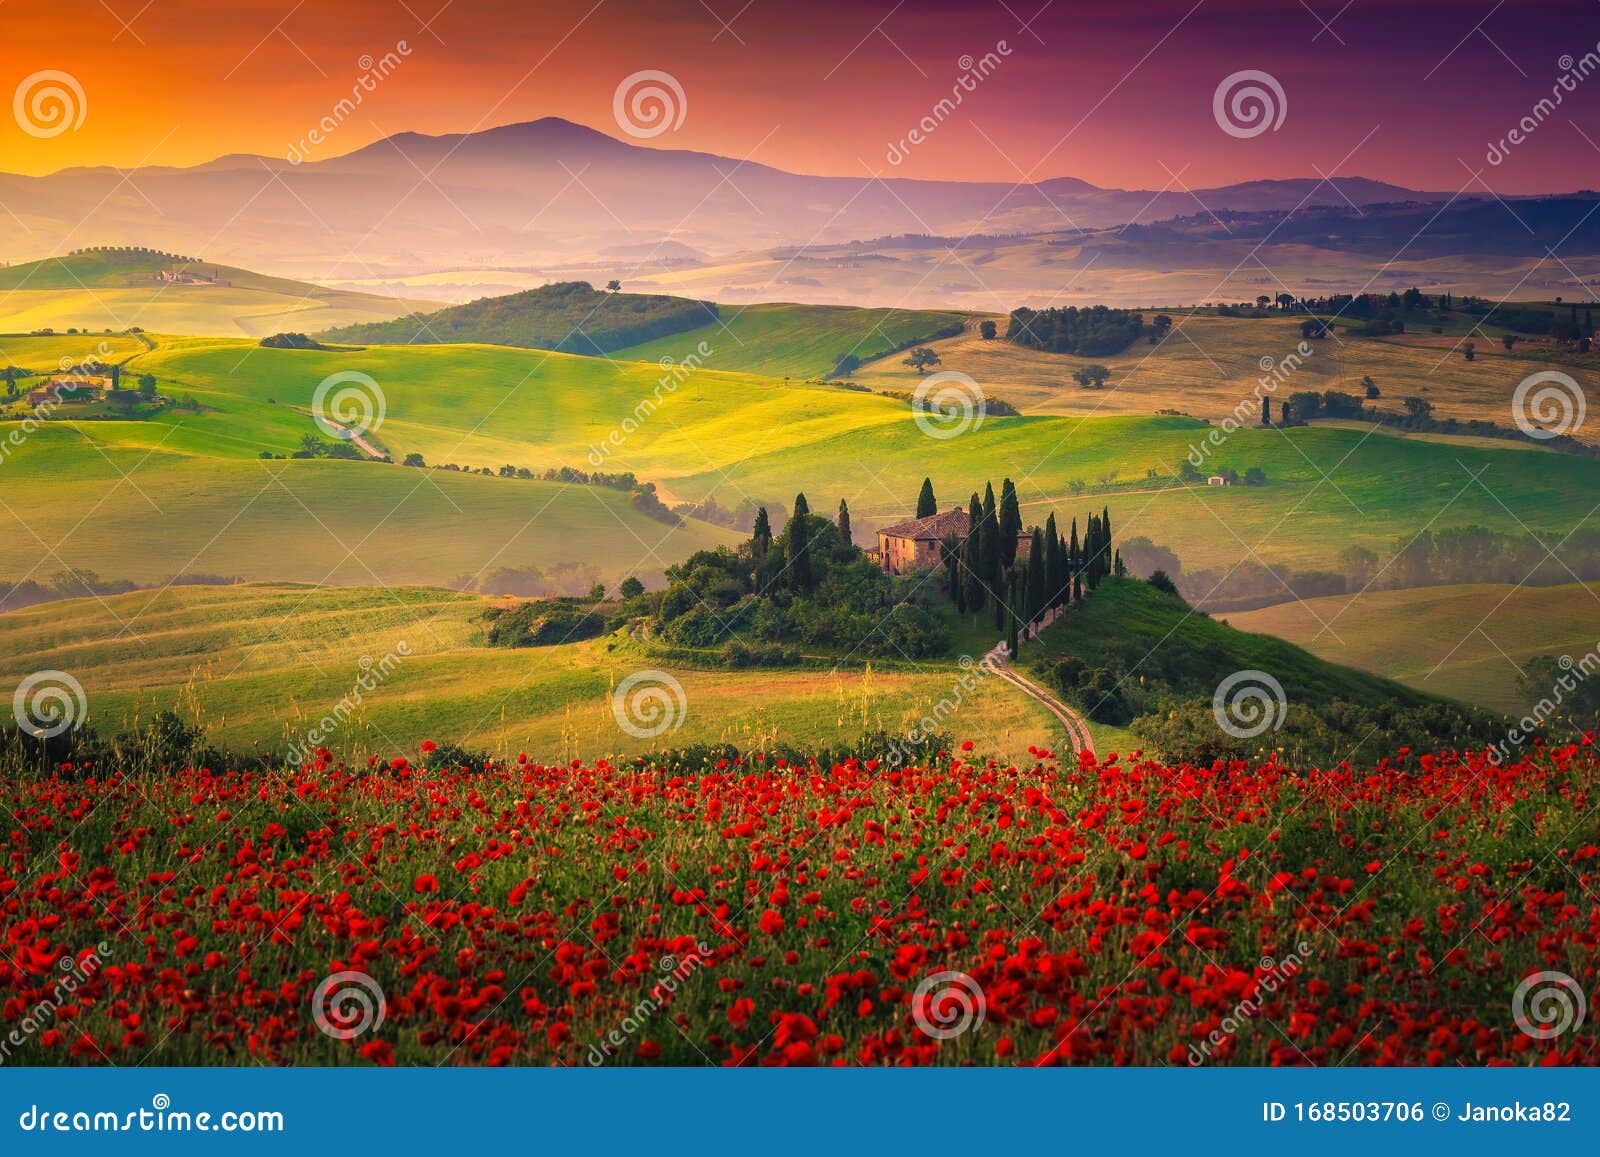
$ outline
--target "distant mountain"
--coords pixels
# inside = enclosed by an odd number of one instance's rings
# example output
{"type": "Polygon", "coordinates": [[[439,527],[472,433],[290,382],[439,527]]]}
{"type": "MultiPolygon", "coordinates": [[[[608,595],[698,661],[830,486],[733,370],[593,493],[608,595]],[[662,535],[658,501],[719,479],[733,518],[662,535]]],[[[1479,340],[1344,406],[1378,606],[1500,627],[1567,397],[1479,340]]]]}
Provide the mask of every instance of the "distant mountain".
{"type": "Polygon", "coordinates": [[[41,177],[0,175],[0,203],[28,230],[5,233],[10,245],[31,255],[136,236],[213,259],[316,280],[354,281],[435,269],[574,263],[623,252],[631,268],[711,254],[911,233],[1014,234],[1151,222],[1197,211],[1254,211],[1444,198],[1361,178],[1270,180],[1192,192],[1102,189],[1070,176],[1023,184],[803,175],[708,153],[642,147],[555,117],[472,133],[435,136],[404,132],[337,157],[294,164],[285,159],[233,154],[190,168],[148,167],[126,174],[108,167],[71,169],[41,177]]]}
{"type": "Polygon", "coordinates": [[[356,344],[484,343],[598,356],[703,326],[717,319],[718,309],[714,303],[669,296],[596,291],[585,281],[550,284],[533,290],[479,300],[427,314],[420,313],[391,321],[351,325],[328,331],[325,337],[334,342],[356,344]]]}

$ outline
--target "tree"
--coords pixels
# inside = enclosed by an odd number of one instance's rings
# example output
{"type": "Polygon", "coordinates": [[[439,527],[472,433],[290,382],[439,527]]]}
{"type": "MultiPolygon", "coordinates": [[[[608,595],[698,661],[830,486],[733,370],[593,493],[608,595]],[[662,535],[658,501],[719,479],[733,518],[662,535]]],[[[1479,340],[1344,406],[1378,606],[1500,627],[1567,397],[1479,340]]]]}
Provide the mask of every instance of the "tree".
{"type": "Polygon", "coordinates": [[[1261,486],[1266,484],[1267,476],[1264,470],[1257,465],[1246,469],[1243,480],[1246,486],[1261,486]]]}
{"type": "Polygon", "coordinates": [[[758,564],[766,559],[772,540],[772,533],[768,514],[765,506],[761,506],[757,512],[752,532],[752,555],[758,564]]]}
{"type": "Polygon", "coordinates": [[[416,452],[409,452],[402,461],[403,466],[418,468],[425,468],[426,464],[422,454],[416,452]]]}
{"type": "Polygon", "coordinates": [[[997,324],[992,320],[985,319],[980,324],[980,335],[983,340],[993,340],[997,335],[997,324]]]}
{"type": "Polygon", "coordinates": [[[811,590],[814,584],[809,545],[810,531],[809,524],[809,507],[803,492],[797,494],[790,523],[786,529],[788,544],[786,559],[790,583],[797,591],[806,592],[811,590]]]}
{"type": "Polygon", "coordinates": [[[837,524],[842,543],[847,546],[853,545],[849,510],[845,500],[841,499],[837,520],[837,524]]]}
{"type": "Polygon", "coordinates": [[[5,379],[6,397],[13,398],[17,396],[18,392],[16,385],[16,368],[7,364],[5,371],[5,379]]]}
{"type": "Polygon", "coordinates": [[[1071,524],[1071,533],[1068,551],[1068,570],[1074,589],[1074,598],[1081,601],[1081,590],[1077,585],[1082,567],[1082,549],[1080,543],[1076,518],[1074,517],[1071,524]]]}
{"type": "Polygon", "coordinates": [[[1153,320],[1153,325],[1158,334],[1163,335],[1173,326],[1173,320],[1169,315],[1163,314],[1158,314],[1153,320]]]}
{"type": "Polygon", "coordinates": [[[1470,362],[1475,360],[1475,343],[1471,341],[1466,341],[1462,347],[1462,352],[1465,359],[1470,362]]]}
{"type": "Polygon", "coordinates": [[[915,517],[919,519],[933,516],[937,513],[938,509],[934,491],[931,482],[931,478],[925,478],[917,500],[915,517]]]}
{"type": "Polygon", "coordinates": [[[1365,398],[1372,400],[1381,397],[1381,392],[1376,382],[1370,375],[1365,375],[1361,381],[1365,398]]]}
{"type": "MultiPolygon", "coordinates": [[[[1002,573],[996,500],[991,484],[987,484],[981,510],[979,529],[980,541],[980,562],[984,582],[997,591],[1001,590],[1002,573]]],[[[996,598],[996,627],[1003,627],[1003,599],[996,598]]]]}
{"type": "Polygon", "coordinates": [[[300,440],[301,450],[311,454],[315,454],[323,449],[323,443],[315,434],[304,434],[300,440]]]}
{"type": "Polygon", "coordinates": [[[1517,335],[1508,333],[1501,338],[1504,349],[1509,353],[1514,351],[1514,347],[1520,339],[1517,335]]]}
{"type": "Polygon", "coordinates": [[[920,373],[931,367],[941,364],[940,356],[928,346],[917,346],[910,349],[902,364],[909,366],[914,372],[920,373]]]}
{"type": "Polygon", "coordinates": [[[1148,585],[1171,596],[1178,596],[1179,592],[1174,582],[1165,570],[1157,569],[1151,573],[1147,581],[1148,585]]]}
{"type": "Polygon", "coordinates": [[[1014,567],[1018,551],[1019,536],[1024,529],[1016,490],[1011,480],[1007,478],[1003,482],[999,511],[998,543],[1002,568],[1008,570],[1014,567]]]}
{"type": "Polygon", "coordinates": [[[982,570],[983,565],[982,530],[983,512],[978,495],[974,492],[971,496],[969,507],[969,530],[961,551],[961,566],[965,609],[976,615],[984,606],[986,591],[985,577],[982,570]]]}
{"type": "Polygon", "coordinates": [[[1081,388],[1092,389],[1098,389],[1103,387],[1112,373],[1107,367],[1099,364],[1089,364],[1073,372],[1073,378],[1081,388]]]}
{"type": "Polygon", "coordinates": [[[624,599],[631,599],[639,597],[645,593],[645,588],[641,580],[635,576],[630,576],[623,580],[618,589],[619,595],[624,599]]]}
{"type": "Polygon", "coordinates": [[[862,364],[860,358],[852,353],[847,353],[838,357],[831,376],[838,377],[848,377],[862,364]]]}
{"type": "Polygon", "coordinates": [[[1025,620],[1031,623],[1043,614],[1047,606],[1047,591],[1046,587],[1047,561],[1045,539],[1042,531],[1036,526],[1032,532],[1029,558],[1026,567],[1026,587],[1025,620]]]}
{"type": "Polygon", "coordinates": [[[1053,511],[1047,518],[1044,534],[1045,556],[1044,563],[1045,609],[1059,605],[1065,582],[1065,557],[1053,511]]]}
{"type": "Polygon", "coordinates": [[[121,389],[121,374],[122,368],[120,364],[114,364],[110,366],[110,376],[111,388],[114,392],[121,389]]]}
{"type": "Polygon", "coordinates": [[[148,403],[156,398],[157,380],[152,374],[146,373],[139,376],[137,380],[137,387],[140,398],[148,403]]]}
{"type": "Polygon", "coordinates": [[[1431,402],[1416,396],[1411,396],[1403,399],[1403,403],[1406,409],[1408,417],[1412,422],[1417,423],[1423,422],[1429,419],[1434,408],[1431,402]]]}
{"type": "Polygon", "coordinates": [[[607,282],[605,288],[609,291],[613,293],[619,292],[621,288],[620,280],[612,279],[607,282]]]}

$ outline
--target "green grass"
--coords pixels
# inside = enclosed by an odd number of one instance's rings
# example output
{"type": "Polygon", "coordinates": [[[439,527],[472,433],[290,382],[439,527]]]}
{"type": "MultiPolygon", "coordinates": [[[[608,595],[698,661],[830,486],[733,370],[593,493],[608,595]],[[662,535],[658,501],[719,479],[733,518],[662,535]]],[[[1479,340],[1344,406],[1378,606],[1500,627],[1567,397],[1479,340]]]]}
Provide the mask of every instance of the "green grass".
{"type": "Polygon", "coordinates": [[[1520,587],[1486,584],[1390,590],[1306,600],[1227,617],[1240,630],[1268,633],[1295,641],[1328,660],[1387,675],[1414,688],[1502,711],[1523,712],[1530,705],[1517,687],[1520,663],[1537,654],[1570,655],[1575,662],[1594,648],[1600,636],[1600,596],[1588,587],[1577,583],[1553,587],[1520,587]]]}
{"type": "MultiPolygon", "coordinates": [[[[135,336],[124,334],[91,333],[42,335],[0,333],[0,368],[9,365],[41,375],[61,374],[67,362],[75,364],[95,359],[118,361],[144,351],[148,347],[135,336]]],[[[25,390],[30,382],[19,378],[18,387],[25,390]]]]}
{"type": "Polygon", "coordinates": [[[739,307],[725,306],[721,320],[681,334],[616,351],[612,357],[653,362],[679,361],[697,352],[702,341],[713,352],[700,358],[707,367],[803,379],[821,376],[832,370],[841,356],[850,352],[865,361],[918,338],[925,338],[943,328],[964,322],[968,315],[959,312],[787,304],[762,304],[739,307]]]}
{"type": "MultiPolygon", "coordinates": [[[[879,729],[902,734],[951,691],[962,672],[953,661],[922,664],[918,669],[827,671],[731,671],[695,669],[663,659],[623,637],[525,651],[489,648],[483,643],[485,599],[455,592],[415,588],[322,588],[273,583],[230,587],[182,587],[47,604],[0,616],[0,683],[10,687],[31,671],[50,668],[72,672],[88,693],[91,726],[111,734],[159,710],[172,710],[207,729],[211,742],[241,750],[287,746],[350,692],[367,661],[408,649],[391,676],[365,695],[362,709],[330,746],[352,754],[410,754],[424,737],[511,756],[521,749],[548,760],[630,753],[695,743],[730,742],[750,749],[775,739],[800,745],[846,743],[879,729]],[[683,685],[687,710],[682,728],[658,739],[639,740],[620,730],[610,702],[615,684],[635,671],[664,669],[683,685]]],[[[1021,760],[1030,744],[1053,742],[1050,720],[1036,705],[997,679],[982,679],[944,730],[979,742],[983,749],[1021,760]]]]}
{"type": "MultiPolygon", "coordinates": [[[[650,364],[484,346],[377,347],[350,351],[271,351],[243,341],[161,338],[160,348],[132,359],[130,371],[155,373],[163,390],[192,395],[208,409],[199,414],[168,411],[155,421],[82,424],[78,431],[102,448],[239,459],[294,450],[312,426],[308,407],[322,379],[347,369],[371,374],[385,395],[386,417],[375,437],[397,457],[417,451],[431,464],[558,466],[633,472],[675,501],[713,497],[727,507],[745,498],[786,506],[804,488],[813,509],[832,511],[843,498],[864,531],[905,517],[924,475],[931,476],[942,507],[962,501],[987,480],[1016,479],[1026,520],[1041,522],[1052,509],[1063,522],[1108,505],[1118,536],[1144,535],[1179,552],[1188,570],[1231,565],[1250,552],[1269,563],[1304,569],[1324,566],[1347,545],[1365,546],[1388,559],[1399,541],[1424,529],[1476,524],[1510,533],[1527,528],[1564,535],[1588,516],[1600,484],[1600,463],[1571,456],[1431,440],[1390,438],[1355,429],[1237,430],[1206,465],[1266,469],[1268,486],[1170,488],[1171,476],[1210,427],[1189,417],[993,417],[958,437],[940,440],[922,435],[907,404],[880,396],[704,368],[675,383],[650,364]]],[[[51,485],[75,472],[34,473],[51,485]]]]}
{"type": "Polygon", "coordinates": [[[1135,579],[1108,580],[1022,652],[1024,659],[1039,671],[1056,658],[1072,656],[1091,666],[1106,665],[1166,684],[1178,693],[1211,696],[1220,680],[1238,671],[1264,671],[1279,680],[1291,703],[1321,704],[1336,700],[1365,705],[1381,705],[1388,702],[1419,704],[1433,697],[1374,674],[1333,663],[1289,641],[1264,634],[1251,633],[1193,611],[1186,604],[1135,579]]]}
{"type": "Polygon", "coordinates": [[[171,333],[263,336],[287,330],[306,332],[351,323],[386,320],[420,309],[433,308],[433,303],[338,290],[206,262],[192,268],[229,284],[212,286],[160,283],[155,276],[172,263],[151,256],[124,257],[112,260],[99,253],[84,253],[17,265],[0,270],[0,330],[28,331],[48,327],[60,331],[70,327],[123,330],[133,326],[171,333]]]}
{"type": "Polygon", "coordinates": [[[698,521],[676,529],[633,510],[626,492],[605,488],[416,470],[382,463],[316,460],[264,461],[209,456],[207,432],[162,422],[55,424],[33,434],[0,465],[0,539],[6,543],[3,579],[40,578],[65,567],[95,571],[107,578],[151,582],[182,572],[342,584],[448,583],[457,576],[506,567],[549,568],[564,561],[590,567],[607,582],[633,571],[654,582],[662,569],[698,549],[734,540],[731,533],[698,521]]]}

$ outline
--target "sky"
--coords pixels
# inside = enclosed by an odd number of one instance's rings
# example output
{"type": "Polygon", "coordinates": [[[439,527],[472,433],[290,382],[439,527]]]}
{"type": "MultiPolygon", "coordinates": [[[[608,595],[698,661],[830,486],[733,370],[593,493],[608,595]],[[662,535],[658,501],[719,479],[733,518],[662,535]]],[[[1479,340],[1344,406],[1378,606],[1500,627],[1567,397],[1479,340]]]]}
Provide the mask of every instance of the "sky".
{"type": "Polygon", "coordinates": [[[37,174],[80,165],[190,165],[238,152],[326,159],[400,131],[459,132],[560,115],[638,144],[709,151],[804,173],[1014,181],[1073,176],[1107,187],[1197,189],[1252,179],[1354,174],[1439,192],[1481,185],[1512,194],[1600,187],[1600,73],[1572,80],[1586,53],[1600,53],[1600,4],[1593,0],[1145,0],[972,0],[351,0],[0,0],[0,84],[13,95],[11,116],[0,115],[0,171],[37,174]],[[668,74],[676,117],[659,135],[637,136],[619,123],[614,99],[628,78],[645,71],[668,74]],[[1214,98],[1229,78],[1249,71],[1274,108],[1267,125],[1219,119],[1214,98]],[[335,109],[367,77],[369,88],[353,113],[335,109]],[[1560,106],[1534,110],[1558,90],[1560,106]]]}

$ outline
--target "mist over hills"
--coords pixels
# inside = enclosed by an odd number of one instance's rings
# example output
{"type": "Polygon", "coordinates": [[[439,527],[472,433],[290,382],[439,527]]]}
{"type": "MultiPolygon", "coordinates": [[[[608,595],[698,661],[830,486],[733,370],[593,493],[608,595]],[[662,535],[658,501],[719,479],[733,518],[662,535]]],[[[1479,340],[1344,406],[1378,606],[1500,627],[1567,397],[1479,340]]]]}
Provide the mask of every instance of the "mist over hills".
{"type": "MultiPolygon", "coordinates": [[[[1512,219],[1505,202],[1414,190],[1366,178],[1258,180],[1211,189],[1124,190],[1099,188],[1072,176],[1022,184],[794,174],[749,160],[632,144],[570,121],[546,118],[464,134],[400,133],[338,156],[301,162],[235,153],[191,168],[75,168],[40,177],[0,175],[0,201],[10,212],[2,256],[14,262],[97,244],[152,244],[281,275],[355,288],[456,300],[557,280],[627,275],[639,288],[726,300],[859,301],[878,288],[906,296],[899,304],[999,308],[1004,303],[970,298],[1060,292],[1072,277],[1071,250],[1098,253],[1095,273],[1066,297],[1136,292],[1151,301],[1199,291],[1170,271],[1232,265],[1251,246],[1298,246],[1297,263],[1317,265],[1306,250],[1354,257],[1323,262],[1332,268],[1390,258],[1420,221],[1424,237],[1408,248],[1407,260],[1479,253],[1510,259],[1508,284],[1523,273],[1514,262],[1542,258],[1563,231],[1529,230],[1512,219]],[[862,268],[864,238],[945,237],[880,285],[871,277],[835,275],[840,255],[862,268]],[[981,276],[936,252],[975,235],[994,242],[981,276]],[[1137,290],[1106,280],[1118,268],[1148,275],[1137,290]],[[1375,205],[1411,207],[1407,213],[1367,213],[1375,205]],[[436,293],[421,279],[424,274],[442,276],[436,293]]],[[[1587,245],[1582,203],[1569,199],[1565,218],[1587,245]]]]}

